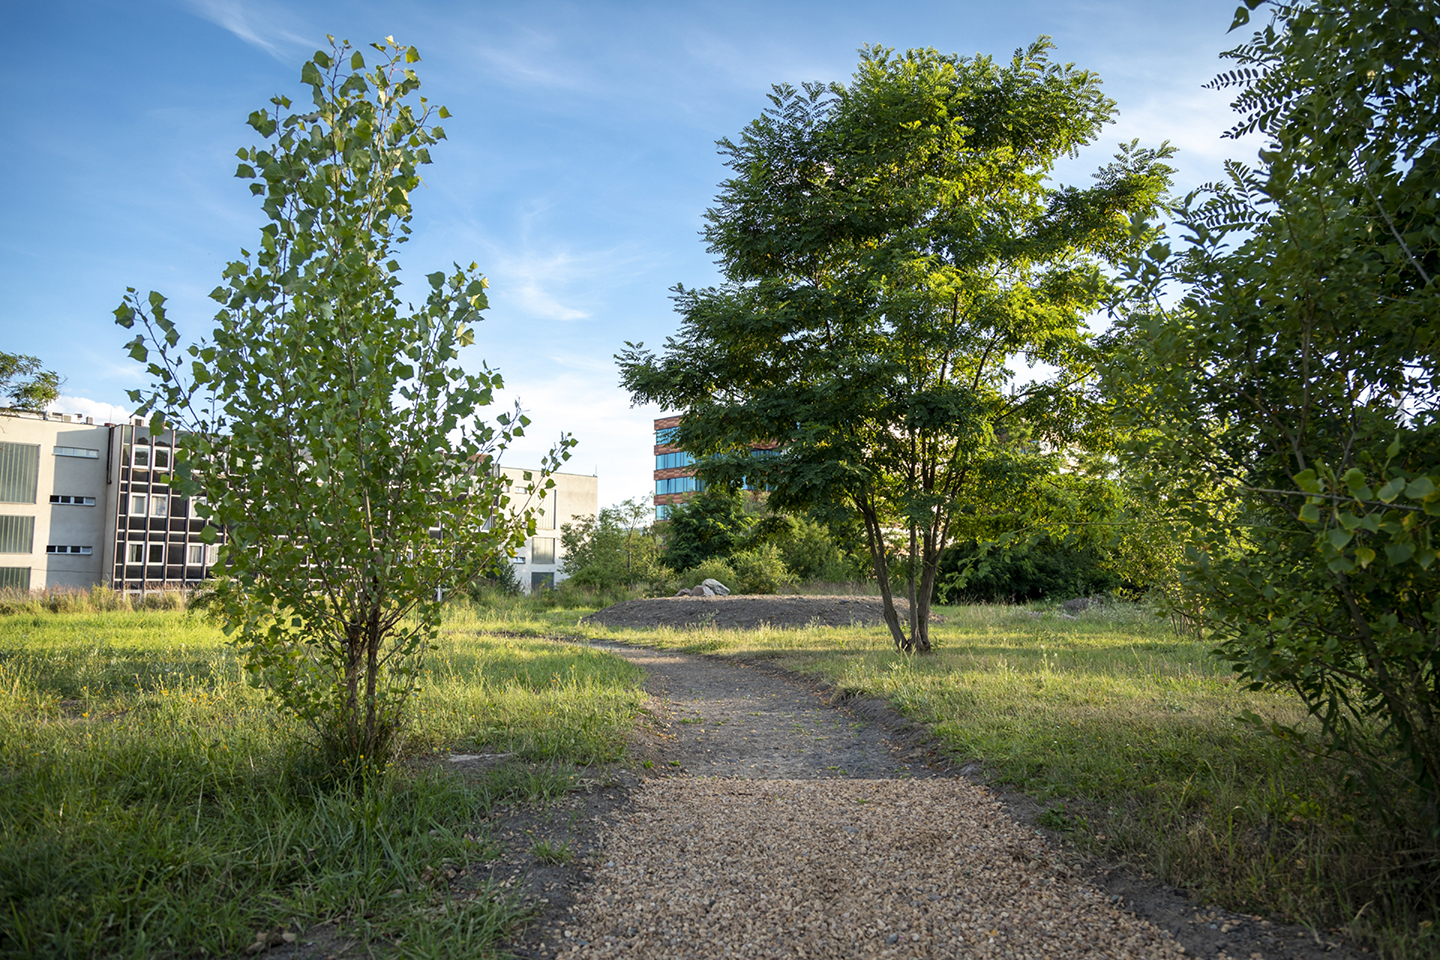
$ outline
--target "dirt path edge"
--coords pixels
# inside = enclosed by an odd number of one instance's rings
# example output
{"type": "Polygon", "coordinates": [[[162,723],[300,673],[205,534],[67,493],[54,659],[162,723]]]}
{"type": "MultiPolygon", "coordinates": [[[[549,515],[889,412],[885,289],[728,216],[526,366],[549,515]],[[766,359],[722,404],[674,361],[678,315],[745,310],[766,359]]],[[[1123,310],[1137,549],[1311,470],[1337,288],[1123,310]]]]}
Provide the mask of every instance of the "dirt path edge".
{"type": "MultiPolygon", "coordinates": [[[[1201,903],[1184,891],[1128,864],[1113,862],[1078,849],[1066,835],[1038,822],[1046,807],[1029,795],[1000,783],[981,760],[955,762],[938,742],[930,725],[903,715],[886,700],[844,690],[824,678],[785,669],[763,656],[724,655],[652,647],[600,637],[549,636],[542,639],[601,648],[638,648],[664,651],[736,667],[742,666],[812,690],[825,701],[881,728],[899,747],[907,762],[923,765],[938,775],[961,777],[992,792],[1009,816],[1045,837],[1067,866],[1106,894],[1119,907],[1170,933],[1189,955],[1204,958],[1259,957],[1307,960],[1374,957],[1369,950],[1336,934],[1201,903]]],[[[658,766],[653,772],[639,769],[611,781],[610,801],[599,805],[608,815],[624,806],[640,777],[670,775],[658,766]]],[[[539,912],[555,919],[559,906],[574,903],[592,879],[579,862],[566,871],[575,886],[539,912]]],[[[510,946],[521,957],[550,955],[530,952],[525,931],[520,931],[510,946]]]]}

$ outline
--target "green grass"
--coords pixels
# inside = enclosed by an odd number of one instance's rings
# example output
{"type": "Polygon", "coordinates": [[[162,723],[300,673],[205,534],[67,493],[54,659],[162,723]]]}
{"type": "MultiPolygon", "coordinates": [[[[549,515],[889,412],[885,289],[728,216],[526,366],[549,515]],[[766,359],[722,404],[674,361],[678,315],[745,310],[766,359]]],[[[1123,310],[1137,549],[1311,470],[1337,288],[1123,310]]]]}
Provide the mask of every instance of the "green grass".
{"type": "Polygon", "coordinates": [[[1306,711],[1284,691],[1248,691],[1212,656],[1209,644],[1175,634],[1167,623],[1137,607],[1116,606],[1070,618],[1010,606],[940,607],[947,622],[933,626],[934,654],[915,658],[896,653],[883,628],[607,631],[582,627],[582,632],[635,643],[746,658],[762,658],[790,670],[817,675],[845,693],[886,699],[908,716],[931,725],[941,745],[957,763],[976,763],[996,782],[1020,789],[1044,804],[1041,820],[1090,850],[1137,866],[1212,902],[1245,912],[1279,916],[1324,930],[1344,928],[1397,956],[1438,956],[1440,941],[1434,934],[1436,883],[1434,866],[1417,868],[1388,841],[1369,801],[1342,790],[1343,770],[1294,756],[1278,741],[1234,720],[1243,710],[1286,723],[1304,723],[1306,711]]]}
{"type": "Polygon", "coordinates": [[[411,712],[408,760],[387,776],[347,789],[320,789],[302,729],[242,680],[238,662],[216,628],[180,612],[121,611],[106,613],[22,613],[0,618],[0,885],[7,909],[0,913],[0,956],[139,957],[237,953],[262,930],[342,923],[346,935],[416,956],[483,956],[524,907],[479,884],[455,892],[426,879],[495,855],[481,817],[500,803],[559,796],[575,782],[574,765],[617,758],[640,700],[639,671],[613,655],[536,640],[478,636],[475,618],[459,610],[428,657],[427,676],[411,712]],[[451,751],[511,753],[510,762],[478,779],[464,780],[424,755],[451,751]]]}

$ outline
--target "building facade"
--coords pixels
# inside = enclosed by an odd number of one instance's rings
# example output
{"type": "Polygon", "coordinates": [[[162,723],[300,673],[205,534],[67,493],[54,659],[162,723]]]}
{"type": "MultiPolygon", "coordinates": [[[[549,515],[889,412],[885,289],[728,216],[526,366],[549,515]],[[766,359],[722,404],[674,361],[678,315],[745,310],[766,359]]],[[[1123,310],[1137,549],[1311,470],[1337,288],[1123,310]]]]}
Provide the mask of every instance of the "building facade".
{"type": "Polygon", "coordinates": [[[674,505],[681,503],[703,488],[703,483],[696,478],[693,456],[674,445],[674,434],[682,419],[677,416],[654,419],[655,491],[654,495],[655,517],[657,521],[667,520],[674,505]]]}
{"type": "MultiPolygon", "coordinates": [[[[656,522],[667,521],[673,508],[704,489],[704,484],[695,474],[695,461],[692,455],[675,445],[675,433],[682,419],[679,415],[654,419],[655,492],[654,497],[656,522]]],[[[758,443],[751,446],[753,456],[773,455],[778,449],[778,443],[758,443]]],[[[760,499],[764,494],[747,482],[743,488],[760,499]]]]}
{"type": "Polygon", "coordinates": [[[207,524],[186,498],[173,495],[166,484],[174,457],[172,435],[153,438],[142,424],[98,424],[81,416],[0,410],[0,587],[37,590],[105,585],[128,592],[195,586],[207,576],[215,561],[216,545],[205,544],[200,536],[207,524]]]}
{"type": "MultiPolygon", "coordinates": [[[[524,547],[511,558],[522,588],[527,592],[553,588],[565,579],[563,546],[560,535],[564,524],[595,517],[598,509],[598,477],[564,473],[554,473],[555,486],[530,506],[537,509],[535,535],[527,539],[524,547]]],[[[513,480],[515,490],[523,487],[526,469],[502,466],[503,471],[513,480]]],[[[528,504],[517,501],[515,508],[522,511],[528,504]]]]}
{"type": "MultiPolygon", "coordinates": [[[[210,573],[225,535],[217,529],[216,544],[206,544],[201,537],[207,524],[189,499],[172,493],[166,483],[174,460],[173,435],[151,437],[143,422],[97,424],[81,416],[0,410],[0,589],[41,590],[106,586],[131,593],[198,586],[210,573]]],[[[557,472],[556,485],[537,503],[536,532],[512,560],[525,590],[549,588],[564,580],[561,525],[597,514],[598,478],[557,472]]],[[[524,468],[502,468],[519,486],[524,468]]]]}

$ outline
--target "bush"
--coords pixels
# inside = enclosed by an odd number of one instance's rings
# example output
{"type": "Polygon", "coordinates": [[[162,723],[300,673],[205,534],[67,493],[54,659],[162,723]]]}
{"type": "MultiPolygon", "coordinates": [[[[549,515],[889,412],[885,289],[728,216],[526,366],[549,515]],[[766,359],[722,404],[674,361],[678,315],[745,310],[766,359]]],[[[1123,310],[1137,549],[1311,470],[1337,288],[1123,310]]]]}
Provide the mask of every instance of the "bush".
{"type": "Polygon", "coordinates": [[[495,598],[512,598],[520,596],[522,592],[522,585],[512,563],[502,557],[490,570],[470,583],[466,589],[466,596],[472,601],[482,605],[489,605],[495,598]]]}
{"type": "Polygon", "coordinates": [[[1076,546],[1042,536],[1033,542],[1006,551],[989,554],[958,588],[946,581],[965,564],[977,558],[981,548],[973,542],[948,548],[942,557],[935,592],[935,601],[941,603],[977,602],[988,603],[1019,603],[1037,600],[1060,600],[1111,592],[1125,584],[1114,568],[1110,554],[1092,545],[1076,546]]]}
{"type": "Polygon", "coordinates": [[[771,542],[736,554],[731,559],[736,581],[734,585],[727,583],[735,592],[749,594],[775,594],[793,587],[796,579],[782,557],[780,548],[771,542]]]}
{"type": "Polygon", "coordinates": [[[743,592],[737,589],[738,579],[735,568],[727,561],[719,559],[711,559],[703,562],[679,575],[681,587],[692,588],[707,579],[714,579],[722,583],[733,592],[743,592]]]}
{"type": "Polygon", "coordinates": [[[668,578],[669,572],[660,562],[660,548],[651,526],[646,522],[652,512],[647,498],[639,498],[601,509],[596,517],[588,517],[562,526],[561,539],[568,582],[595,590],[644,585],[668,578]]]}

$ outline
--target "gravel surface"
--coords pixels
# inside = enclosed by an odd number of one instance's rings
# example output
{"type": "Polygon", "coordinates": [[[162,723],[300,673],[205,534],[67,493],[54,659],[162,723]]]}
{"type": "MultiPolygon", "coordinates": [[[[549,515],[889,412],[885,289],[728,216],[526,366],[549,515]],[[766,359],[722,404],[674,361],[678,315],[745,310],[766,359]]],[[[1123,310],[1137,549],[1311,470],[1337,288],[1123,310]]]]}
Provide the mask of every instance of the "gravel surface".
{"type": "Polygon", "coordinates": [[[1363,955],[1302,928],[1198,905],[1150,877],[1078,856],[1049,842],[1025,817],[1039,808],[1025,797],[1000,793],[957,774],[917,728],[877,701],[827,702],[828,691],[813,681],[769,666],[596,642],[648,670],[649,716],[631,746],[640,781],[624,773],[596,796],[604,805],[582,821],[564,818],[581,859],[570,866],[569,883],[547,883],[537,918],[508,945],[520,957],[1031,957],[1068,956],[1253,958],[1307,960],[1363,955]]]}
{"type": "MultiPolygon", "coordinates": [[[[726,629],[752,629],[765,625],[776,627],[883,625],[882,601],[879,597],[859,596],[777,596],[731,595],[722,597],[675,597],[625,601],[604,609],[582,620],[586,623],[616,628],[678,627],[708,625],[726,629]]],[[[908,618],[908,602],[896,598],[895,605],[902,622],[908,618]]],[[[943,618],[931,614],[930,622],[943,622],[943,618]]]]}
{"type": "Polygon", "coordinates": [[[570,953],[596,957],[902,957],[1067,956],[1172,957],[1181,953],[1165,933],[1107,903],[1099,891],[1074,877],[1034,832],[1013,822],[983,789],[958,779],[821,781],[686,778],[651,782],[634,799],[633,811],[603,835],[605,860],[568,936],[570,953]]]}

